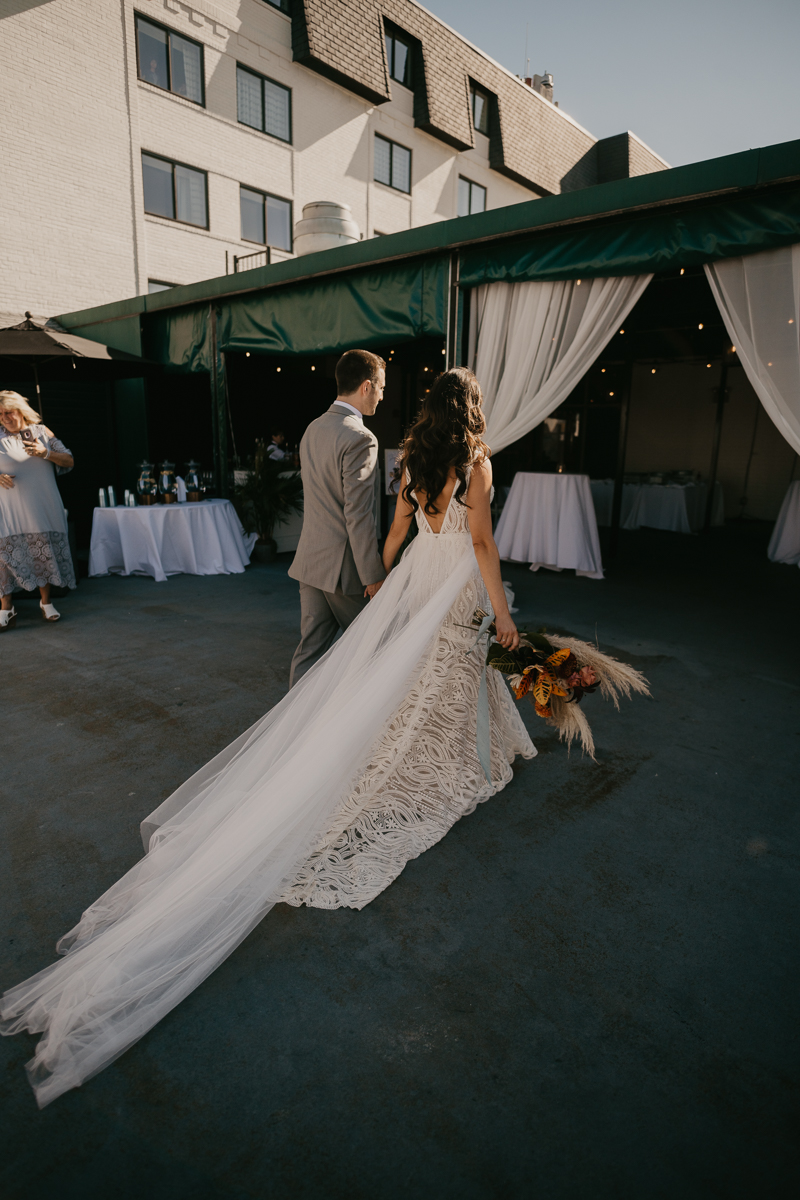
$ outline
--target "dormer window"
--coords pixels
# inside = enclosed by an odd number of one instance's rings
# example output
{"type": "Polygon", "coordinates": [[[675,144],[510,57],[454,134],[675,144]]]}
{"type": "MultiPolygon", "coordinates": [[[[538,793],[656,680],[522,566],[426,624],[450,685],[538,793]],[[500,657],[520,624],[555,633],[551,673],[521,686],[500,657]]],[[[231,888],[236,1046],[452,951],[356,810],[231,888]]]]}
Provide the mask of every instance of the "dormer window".
{"type": "Polygon", "coordinates": [[[488,136],[489,132],[489,94],[471,82],[470,92],[473,126],[476,131],[488,136]]]}
{"type": "Polygon", "coordinates": [[[388,26],[385,35],[387,62],[390,78],[409,88],[412,88],[412,41],[400,31],[388,26]]]}

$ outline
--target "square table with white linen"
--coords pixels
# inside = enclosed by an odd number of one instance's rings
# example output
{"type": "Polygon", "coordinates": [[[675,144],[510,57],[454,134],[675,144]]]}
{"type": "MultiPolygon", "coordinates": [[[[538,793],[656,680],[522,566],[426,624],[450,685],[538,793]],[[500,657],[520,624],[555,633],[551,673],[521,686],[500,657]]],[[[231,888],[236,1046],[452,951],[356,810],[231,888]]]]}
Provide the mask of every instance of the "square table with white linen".
{"type": "Polygon", "coordinates": [[[772,561],[800,566],[800,479],[790,484],[780,510],[768,548],[768,556],[772,561]]]}
{"type": "Polygon", "coordinates": [[[122,574],[145,574],[162,583],[168,575],[181,573],[199,575],[242,573],[248,564],[257,535],[245,533],[232,503],[225,499],[212,499],[198,502],[95,508],[90,546],[89,575],[122,574]]]}
{"type": "MultiPolygon", "coordinates": [[[[685,533],[695,532],[704,525],[707,494],[707,484],[701,482],[682,484],[676,483],[660,484],[626,483],[623,487],[620,525],[623,529],[632,530],[647,527],[685,533]]],[[[599,526],[611,525],[614,487],[613,479],[591,480],[591,490],[599,526]]],[[[724,525],[724,499],[721,485],[718,480],[715,484],[711,525],[724,525]]]]}
{"type": "Polygon", "coordinates": [[[520,472],[515,476],[495,533],[495,538],[501,559],[530,563],[533,571],[543,566],[553,570],[575,569],[576,574],[595,579],[603,579],[603,571],[595,511],[588,475],[529,473],[520,472]]]}

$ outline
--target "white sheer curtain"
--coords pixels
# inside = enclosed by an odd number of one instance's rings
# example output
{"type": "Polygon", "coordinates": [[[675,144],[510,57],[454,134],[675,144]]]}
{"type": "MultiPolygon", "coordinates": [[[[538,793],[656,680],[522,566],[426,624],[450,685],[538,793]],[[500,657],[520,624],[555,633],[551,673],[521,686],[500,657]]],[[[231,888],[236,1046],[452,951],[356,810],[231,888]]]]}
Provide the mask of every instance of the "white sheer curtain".
{"type": "Polygon", "coordinates": [[[704,267],[728,333],[750,381],[770,418],[796,452],[800,454],[800,244],[728,259],[704,267]]]}
{"type": "Polygon", "coordinates": [[[480,286],[472,292],[469,359],[483,389],[487,426],[486,441],[496,453],[533,429],[565,400],[620,327],[650,281],[652,274],[575,281],[496,283],[480,286]]]}

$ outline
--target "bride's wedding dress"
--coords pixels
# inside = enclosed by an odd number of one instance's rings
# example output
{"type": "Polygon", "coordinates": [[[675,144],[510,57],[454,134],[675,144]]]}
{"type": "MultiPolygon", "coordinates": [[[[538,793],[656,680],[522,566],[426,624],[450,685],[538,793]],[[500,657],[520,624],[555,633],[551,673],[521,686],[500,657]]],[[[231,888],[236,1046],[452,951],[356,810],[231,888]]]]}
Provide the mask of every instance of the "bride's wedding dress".
{"type": "Polygon", "coordinates": [[[80,923],[57,944],[64,958],[6,993],[0,1008],[3,1033],[44,1032],[27,1070],[40,1107],[99,1071],[142,1036],[228,956],[277,901],[327,908],[365,906],[397,876],[408,861],[435,844],[459,818],[507,784],[515,754],[531,757],[536,753],[503,679],[493,670],[487,674],[491,743],[491,779],[487,779],[477,754],[478,691],[485,653],[469,624],[476,608],[491,609],[472,546],[467,509],[452,496],[439,533],[434,533],[421,509],[417,511],[418,534],[375,598],[329,651],[270,712],[184,784],[141,824],[146,856],[84,913],[80,923]]]}

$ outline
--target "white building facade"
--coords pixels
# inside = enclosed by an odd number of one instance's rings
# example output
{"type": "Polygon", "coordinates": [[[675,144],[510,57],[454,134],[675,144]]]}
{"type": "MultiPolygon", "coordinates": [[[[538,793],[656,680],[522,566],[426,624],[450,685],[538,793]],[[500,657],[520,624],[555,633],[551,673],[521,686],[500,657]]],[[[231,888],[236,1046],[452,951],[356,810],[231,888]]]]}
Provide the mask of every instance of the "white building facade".
{"type": "MultiPolygon", "coordinates": [[[[364,53],[382,54],[386,96],[335,70],[321,69],[314,55],[297,49],[313,24],[350,6],[289,0],[102,0],[55,0],[26,8],[0,0],[4,52],[2,141],[3,185],[0,191],[0,311],[53,314],[233,272],[235,261],[268,250],[273,262],[294,253],[293,232],[305,204],[325,200],[348,206],[361,237],[371,237],[602,180],[601,144],[539,92],[485,57],[411,0],[391,0],[388,18],[379,5],[365,4],[366,18],[384,22],[364,53]],[[451,57],[463,47],[465,66],[447,96],[431,94],[430,101],[465,108],[467,132],[454,136],[419,111],[420,78],[436,73],[431,46],[451,57]],[[505,170],[501,139],[513,140],[512,120],[544,123],[532,169],[520,168],[526,146],[515,146],[514,169],[505,170]]],[[[625,142],[625,164],[612,177],[661,169],[667,164],[630,134],[625,142]]]]}

